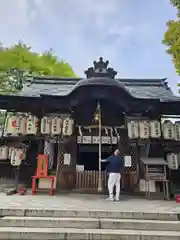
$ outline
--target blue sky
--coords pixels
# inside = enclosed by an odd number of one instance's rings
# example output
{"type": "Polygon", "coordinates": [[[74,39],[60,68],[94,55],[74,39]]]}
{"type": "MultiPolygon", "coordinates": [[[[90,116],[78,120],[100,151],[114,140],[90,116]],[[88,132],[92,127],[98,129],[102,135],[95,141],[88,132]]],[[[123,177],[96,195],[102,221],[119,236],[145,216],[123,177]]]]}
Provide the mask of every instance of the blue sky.
{"type": "Polygon", "coordinates": [[[84,76],[84,70],[92,65],[93,60],[97,60],[98,56],[103,56],[105,60],[109,60],[112,67],[117,70],[119,77],[144,77],[148,78],[157,77],[167,77],[170,85],[175,93],[177,92],[177,82],[180,80],[176,73],[170,56],[166,54],[165,48],[162,44],[163,35],[166,29],[166,22],[170,19],[176,19],[176,9],[171,6],[168,0],[68,0],[0,0],[1,4],[0,13],[0,41],[6,45],[9,45],[21,40],[31,45],[34,50],[39,51],[43,51],[52,48],[59,58],[63,59],[70,63],[76,73],[80,76],[84,76]]]}

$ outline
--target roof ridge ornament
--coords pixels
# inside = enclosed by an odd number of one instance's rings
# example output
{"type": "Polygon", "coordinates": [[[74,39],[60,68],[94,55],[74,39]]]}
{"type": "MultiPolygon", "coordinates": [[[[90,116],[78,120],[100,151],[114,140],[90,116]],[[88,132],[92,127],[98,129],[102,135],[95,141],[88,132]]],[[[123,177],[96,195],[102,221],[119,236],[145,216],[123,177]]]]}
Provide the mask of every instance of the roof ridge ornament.
{"type": "Polygon", "coordinates": [[[103,59],[103,57],[100,57],[98,62],[96,61],[93,62],[94,66],[94,67],[87,68],[89,69],[85,71],[85,73],[87,78],[100,77],[106,77],[114,79],[117,74],[117,72],[112,68],[108,68],[109,61],[104,62],[103,59]]]}

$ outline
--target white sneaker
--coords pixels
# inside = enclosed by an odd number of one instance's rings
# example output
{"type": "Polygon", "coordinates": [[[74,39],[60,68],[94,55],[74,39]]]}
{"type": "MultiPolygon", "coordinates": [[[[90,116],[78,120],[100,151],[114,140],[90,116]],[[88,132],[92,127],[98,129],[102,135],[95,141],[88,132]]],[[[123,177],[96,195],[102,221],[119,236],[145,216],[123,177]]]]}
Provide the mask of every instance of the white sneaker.
{"type": "Polygon", "coordinates": [[[115,198],[115,201],[119,201],[119,198],[115,198]]]}
{"type": "Polygon", "coordinates": [[[109,201],[114,201],[114,198],[112,197],[110,197],[105,200],[109,201]]]}

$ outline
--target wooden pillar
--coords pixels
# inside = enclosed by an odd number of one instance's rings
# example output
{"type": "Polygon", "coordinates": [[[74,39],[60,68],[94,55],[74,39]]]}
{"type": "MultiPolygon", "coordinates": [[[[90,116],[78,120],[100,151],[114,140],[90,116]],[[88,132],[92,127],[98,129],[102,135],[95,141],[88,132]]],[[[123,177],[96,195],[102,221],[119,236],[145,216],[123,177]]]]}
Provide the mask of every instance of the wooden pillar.
{"type": "Polygon", "coordinates": [[[75,186],[76,167],[76,150],[77,152],[76,137],[74,136],[72,136],[64,142],[62,142],[58,143],[58,148],[57,171],[56,175],[57,187],[58,190],[67,189],[73,189],[75,186]],[[71,154],[71,160],[70,165],[64,165],[64,154],[66,153],[71,154]]]}
{"type": "Polygon", "coordinates": [[[37,142],[39,142],[38,147],[38,153],[43,154],[44,154],[44,140],[42,139],[37,142]]]}

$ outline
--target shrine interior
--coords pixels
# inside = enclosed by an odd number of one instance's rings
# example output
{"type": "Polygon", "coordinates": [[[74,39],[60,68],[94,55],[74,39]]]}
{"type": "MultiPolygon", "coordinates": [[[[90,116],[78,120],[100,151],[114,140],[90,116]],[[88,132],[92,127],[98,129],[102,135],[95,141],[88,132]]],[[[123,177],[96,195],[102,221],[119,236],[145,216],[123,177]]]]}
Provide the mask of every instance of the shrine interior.
{"type": "MultiPolygon", "coordinates": [[[[84,145],[80,145],[78,146],[77,159],[77,165],[83,165],[84,167],[84,171],[89,170],[94,170],[98,171],[99,165],[99,150],[97,145],[90,145],[92,146],[84,145]]],[[[103,145],[101,155],[102,153],[102,159],[106,159],[108,157],[113,153],[114,147],[115,146],[104,146],[103,145]]],[[[102,162],[101,166],[102,170],[105,170],[107,165],[107,163],[106,162],[102,162]]]]}

